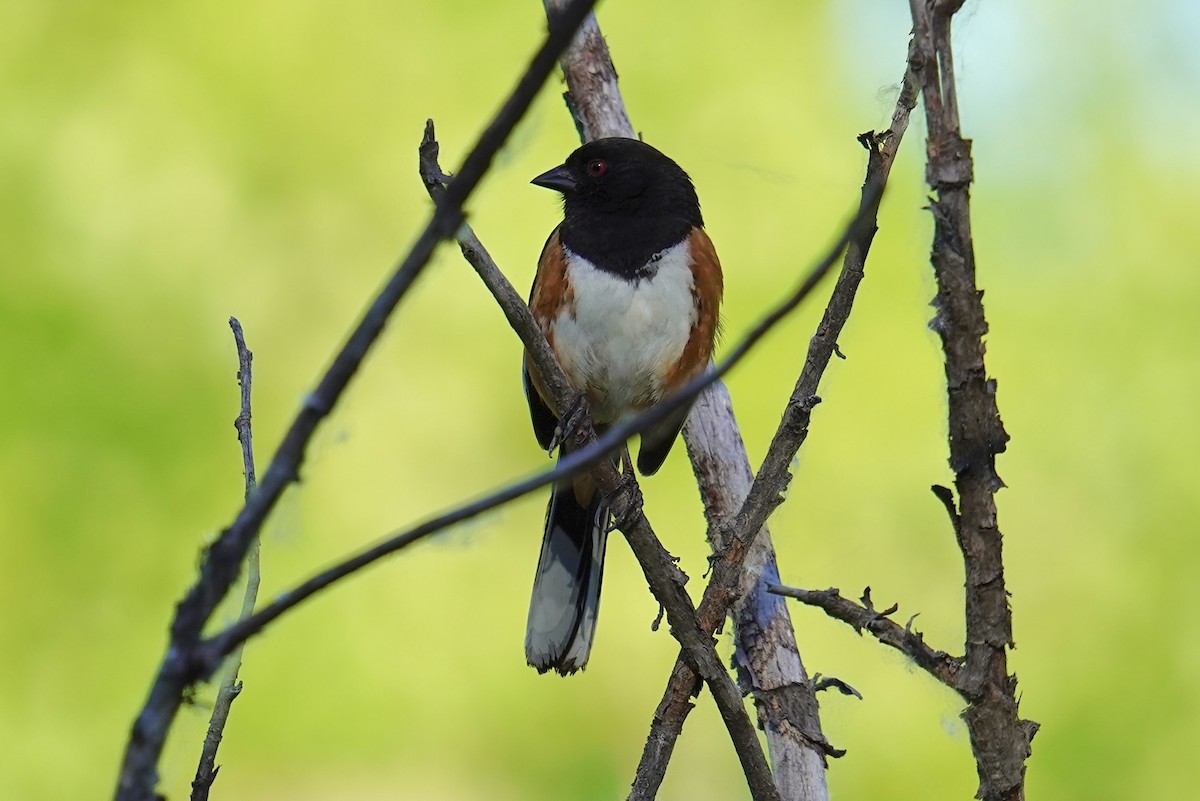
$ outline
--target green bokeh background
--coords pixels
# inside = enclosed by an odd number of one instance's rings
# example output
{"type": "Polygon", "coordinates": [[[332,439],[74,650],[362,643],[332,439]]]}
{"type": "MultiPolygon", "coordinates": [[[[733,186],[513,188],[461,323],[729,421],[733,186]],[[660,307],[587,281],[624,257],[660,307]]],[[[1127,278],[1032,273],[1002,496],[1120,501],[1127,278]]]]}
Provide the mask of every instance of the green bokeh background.
{"type": "MultiPolygon", "coordinates": [[[[255,354],[255,438],[264,464],[303,395],[430,209],[415,172],[415,149],[425,117],[436,117],[447,169],[458,162],[535,47],[544,23],[537,2],[6,3],[0,7],[0,584],[0,798],[98,799],[110,794],[125,736],[161,653],[170,612],[193,575],[200,544],[231,519],[242,494],[230,315],[240,316],[255,354]]],[[[1025,715],[1043,723],[1028,770],[1031,799],[1177,798],[1199,756],[1200,632],[1189,593],[1198,557],[1195,399],[1200,388],[1196,202],[1200,13],[1189,0],[1106,5],[1021,0],[969,3],[956,28],[964,132],[975,140],[974,228],[991,332],[987,356],[1012,444],[998,465],[1009,487],[999,497],[1025,715]]],[[[433,539],[308,604],[250,644],[214,799],[607,799],[623,797],[676,646],[649,626],[657,609],[621,540],[612,541],[597,648],[587,672],[569,680],[538,676],[522,664],[523,624],[543,511],[540,495],[433,539]]],[[[690,4],[605,3],[600,11],[636,127],[691,171],[727,272],[726,342],[736,341],[772,298],[795,281],[853,206],[865,159],[853,135],[887,126],[910,27],[902,0],[740,4],[701,0],[690,4]]],[[[927,487],[948,481],[939,344],[926,327],[932,293],[920,123],[916,117],[896,168],[856,312],[829,373],[788,501],[771,523],[785,581],[898,600],[935,644],[961,651],[961,564],[942,510],[927,487]]],[[[530,436],[517,376],[519,345],[470,269],[443,247],[314,445],[301,488],[288,495],[264,537],[264,598],[389,531],[545,465],[530,436]]],[[[828,773],[834,799],[971,798],[975,773],[956,699],[894,654],[805,608],[792,609],[808,667],[853,683],[866,699],[821,698],[827,736],[849,752],[828,773]]],[[[572,150],[576,135],[553,85],[545,90],[469,206],[475,228],[520,289],[558,212],[554,198],[527,181],[572,150]]],[[[779,329],[729,381],[749,453],[761,459],[820,309],[815,301],[779,329]]],[[[677,748],[662,799],[747,798],[726,734],[703,695],[677,748]]],[[[700,509],[681,450],[644,489],[655,528],[695,578],[706,566],[700,509]]],[[[183,710],[162,763],[165,791],[185,798],[208,710],[183,710]]]]}

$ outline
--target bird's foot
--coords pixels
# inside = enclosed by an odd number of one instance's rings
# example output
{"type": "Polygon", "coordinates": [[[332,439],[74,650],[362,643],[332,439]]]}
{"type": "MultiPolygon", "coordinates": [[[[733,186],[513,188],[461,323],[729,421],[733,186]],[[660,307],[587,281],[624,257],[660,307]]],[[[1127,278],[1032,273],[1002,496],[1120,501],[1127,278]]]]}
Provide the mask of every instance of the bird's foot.
{"type": "Polygon", "coordinates": [[[590,411],[584,395],[580,393],[575,396],[556,428],[548,450],[552,453],[566,443],[572,442],[577,446],[582,444],[586,431],[591,425],[590,411]]]}

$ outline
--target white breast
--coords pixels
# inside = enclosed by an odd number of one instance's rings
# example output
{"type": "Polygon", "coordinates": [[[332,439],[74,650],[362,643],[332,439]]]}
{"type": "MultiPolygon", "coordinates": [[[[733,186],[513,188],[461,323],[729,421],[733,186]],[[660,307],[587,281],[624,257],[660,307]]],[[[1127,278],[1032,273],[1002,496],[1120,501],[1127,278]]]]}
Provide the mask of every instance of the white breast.
{"type": "Polygon", "coordinates": [[[657,269],[653,275],[634,281],[597,269],[591,262],[565,248],[568,279],[574,295],[574,305],[555,320],[551,330],[556,352],[574,386],[587,391],[596,422],[609,422],[631,411],[651,405],[662,397],[661,381],[664,373],[680,358],[698,316],[687,240],[656,255],[657,269]]]}

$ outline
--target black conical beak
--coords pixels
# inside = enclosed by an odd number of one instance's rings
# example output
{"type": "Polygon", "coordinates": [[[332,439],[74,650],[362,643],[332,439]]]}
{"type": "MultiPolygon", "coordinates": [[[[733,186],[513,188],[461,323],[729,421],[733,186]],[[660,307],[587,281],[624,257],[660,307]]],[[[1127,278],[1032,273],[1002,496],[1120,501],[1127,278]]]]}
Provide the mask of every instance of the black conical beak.
{"type": "Polygon", "coordinates": [[[571,175],[566,165],[560,165],[538,176],[531,181],[532,184],[564,193],[568,193],[574,191],[577,185],[575,180],[571,175]]]}

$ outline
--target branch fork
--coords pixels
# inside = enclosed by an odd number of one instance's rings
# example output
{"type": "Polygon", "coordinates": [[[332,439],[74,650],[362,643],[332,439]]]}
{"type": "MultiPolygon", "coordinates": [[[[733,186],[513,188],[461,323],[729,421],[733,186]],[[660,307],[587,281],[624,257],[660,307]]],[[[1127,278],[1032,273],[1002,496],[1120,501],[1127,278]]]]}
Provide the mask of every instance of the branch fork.
{"type": "Polygon", "coordinates": [[[422,234],[310,395],[280,446],[259,490],[248,494],[242,511],[207,551],[200,578],[177,609],[166,654],[130,737],[117,792],[117,801],[148,801],[155,796],[156,768],[167,730],[194,682],[211,675],[226,654],[305,598],[427,535],[586,469],[608,501],[682,649],[656,714],[630,798],[653,799],[700,681],[707,684],[731,736],[755,800],[825,799],[824,757],[841,755],[822,736],[814,692],[830,688],[858,695],[839,679],[808,680],[782,603],[771,603],[768,591],[799,598],[898,649],[969,700],[966,718],[979,765],[983,801],[1023,800],[1024,763],[1037,724],[1016,718],[1015,679],[1005,673],[1004,652],[1012,643],[992,494],[1002,485],[993,466],[1007,439],[995,408],[994,383],[986,377],[981,354],[954,363],[950,347],[981,338],[986,327],[976,290],[966,193],[971,177],[970,142],[960,136],[949,39],[950,18],[963,0],[911,0],[915,36],[890,129],[858,136],[869,157],[859,211],[835,246],[790,296],[762,319],[724,361],[665,402],[598,435],[521,298],[501,274],[464,220],[463,204],[562,53],[570,108],[583,138],[632,134],[606,47],[590,9],[595,0],[545,0],[551,32],[502,108],[453,178],[440,169],[431,121],[420,149],[421,175],[437,206],[422,234]],[[946,344],[951,413],[951,457],[960,503],[946,487],[934,490],[947,509],[968,566],[968,654],[960,659],[929,647],[910,619],[903,628],[891,619],[898,606],[876,611],[867,588],[858,604],[836,592],[780,588],[765,524],[790,480],[790,463],[806,437],[820,377],[838,347],[874,233],[880,197],[921,86],[929,121],[928,170],[936,228],[933,260],[939,283],[936,329],[946,344]],[[387,321],[441,240],[454,237],[523,341],[575,448],[555,467],[399,533],[308,580],[222,632],[203,639],[205,625],[238,573],[244,555],[286,486],[297,479],[312,433],[334,407],[387,321]],[[640,489],[607,459],[626,439],[700,397],[683,433],[703,491],[714,547],[710,582],[697,609],[683,587],[686,578],[658,540],[645,516],[640,489]],[[842,270],[763,465],[752,480],[721,379],[778,322],[811,293],[844,250],[842,270]],[[783,650],[763,650],[755,637],[739,636],[735,659],[743,689],[739,691],[715,652],[713,634],[732,610],[740,633],[770,630],[783,650]],[[742,692],[753,695],[779,774],[773,775],[742,701],[742,692]],[[711,425],[720,437],[731,437],[740,456],[723,465],[705,427],[711,425]],[[757,669],[782,653],[791,671],[764,677],[757,669]],[[994,563],[973,565],[974,552],[987,552],[994,563]],[[755,608],[769,605],[779,613],[760,619],[755,608]],[[747,592],[755,593],[753,603],[737,604],[747,592]],[[975,416],[960,414],[974,403],[975,416]]]}

